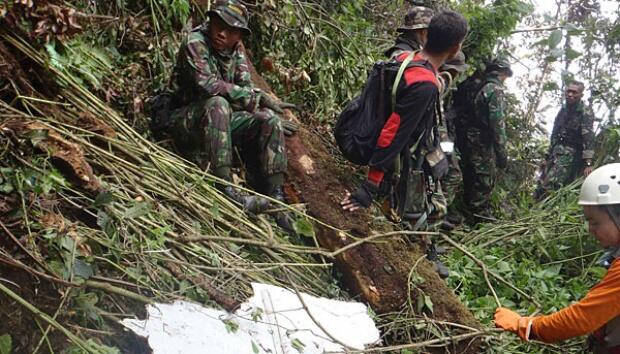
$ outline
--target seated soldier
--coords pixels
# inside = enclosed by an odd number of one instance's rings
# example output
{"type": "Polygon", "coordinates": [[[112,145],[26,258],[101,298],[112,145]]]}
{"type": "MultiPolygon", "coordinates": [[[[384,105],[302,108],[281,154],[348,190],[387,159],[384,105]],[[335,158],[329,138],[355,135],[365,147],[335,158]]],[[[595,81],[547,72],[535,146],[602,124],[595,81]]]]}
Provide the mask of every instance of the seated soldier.
{"type": "MultiPolygon", "coordinates": [[[[179,50],[171,82],[173,92],[171,100],[171,115],[173,123],[171,134],[180,150],[203,168],[208,168],[212,174],[224,180],[230,181],[234,145],[254,152],[258,155],[260,173],[264,179],[267,194],[280,201],[284,200],[282,187],[287,161],[282,124],[280,118],[276,113],[282,113],[282,107],[265,93],[255,88],[251,80],[247,62],[241,42],[243,37],[251,34],[248,24],[248,13],[246,7],[235,0],[218,1],[208,13],[209,21],[190,32],[179,50]]],[[[247,195],[228,185],[220,184],[219,188],[229,197],[244,206],[247,211],[254,213],[264,210],[269,205],[265,199],[247,195]]]]}

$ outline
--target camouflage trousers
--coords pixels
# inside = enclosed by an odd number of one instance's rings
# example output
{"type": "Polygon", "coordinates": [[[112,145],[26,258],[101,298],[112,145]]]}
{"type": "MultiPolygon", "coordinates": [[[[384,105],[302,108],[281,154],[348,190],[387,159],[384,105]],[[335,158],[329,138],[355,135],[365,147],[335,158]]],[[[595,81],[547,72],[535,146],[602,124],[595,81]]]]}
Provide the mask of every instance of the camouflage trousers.
{"type": "Polygon", "coordinates": [[[476,213],[482,212],[490,210],[490,198],[494,188],[497,176],[496,165],[496,157],[492,145],[482,143],[481,131],[476,129],[466,131],[459,144],[459,150],[461,154],[461,159],[460,164],[463,177],[464,199],[465,204],[469,211],[476,213]]]}
{"type": "Polygon", "coordinates": [[[268,109],[259,109],[253,113],[245,111],[234,111],[227,100],[219,96],[215,96],[175,110],[171,113],[174,120],[174,132],[172,132],[175,142],[185,156],[203,168],[210,168],[211,172],[223,168],[231,168],[233,156],[233,146],[255,151],[260,163],[260,171],[265,177],[285,172],[287,167],[287,161],[284,136],[280,118],[272,111],[268,109]]]}
{"type": "Polygon", "coordinates": [[[453,202],[460,191],[463,179],[462,173],[459,165],[460,161],[460,156],[456,150],[447,156],[449,163],[449,169],[446,176],[442,179],[441,184],[442,190],[448,206],[452,205],[453,202]]]}
{"type": "Polygon", "coordinates": [[[442,191],[441,184],[433,181],[429,181],[423,170],[412,169],[409,175],[405,203],[403,219],[411,224],[415,225],[420,215],[426,213],[427,220],[419,226],[418,230],[426,230],[432,227],[435,222],[441,221],[446,214],[447,210],[447,205],[445,197],[442,191]]]}
{"type": "Polygon", "coordinates": [[[540,178],[538,182],[538,193],[548,192],[546,191],[556,190],[572,182],[577,177],[577,173],[582,169],[579,158],[579,153],[575,148],[565,145],[555,145],[546,161],[540,178]]]}

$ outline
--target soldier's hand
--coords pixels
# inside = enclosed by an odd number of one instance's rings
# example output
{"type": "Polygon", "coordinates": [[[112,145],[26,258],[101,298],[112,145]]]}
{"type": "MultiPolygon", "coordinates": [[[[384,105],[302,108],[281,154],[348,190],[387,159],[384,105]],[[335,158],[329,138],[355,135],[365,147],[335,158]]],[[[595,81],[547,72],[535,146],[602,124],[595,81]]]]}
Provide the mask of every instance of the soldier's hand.
{"type": "Polygon", "coordinates": [[[287,109],[296,110],[297,112],[301,112],[301,107],[300,107],[295,104],[287,102],[283,102],[279,105],[281,109],[287,109]]]}
{"type": "Polygon", "coordinates": [[[593,167],[589,166],[584,168],[584,177],[586,177],[592,173],[593,169],[593,167]]]}
{"type": "Polygon", "coordinates": [[[282,120],[282,124],[283,130],[285,136],[291,136],[295,134],[298,130],[300,126],[296,123],[292,121],[286,120],[282,120]]]}
{"type": "Polygon", "coordinates": [[[259,107],[266,108],[268,108],[272,110],[277,113],[282,113],[283,111],[279,103],[275,100],[269,95],[265,93],[260,94],[259,107]]]}

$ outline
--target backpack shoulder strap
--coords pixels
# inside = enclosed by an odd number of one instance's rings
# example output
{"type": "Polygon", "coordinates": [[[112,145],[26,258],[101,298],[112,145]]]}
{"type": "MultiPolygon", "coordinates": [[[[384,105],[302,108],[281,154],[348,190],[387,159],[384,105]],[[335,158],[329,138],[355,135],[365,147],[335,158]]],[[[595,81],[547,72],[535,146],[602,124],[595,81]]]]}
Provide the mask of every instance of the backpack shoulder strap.
{"type": "Polygon", "coordinates": [[[392,113],[395,109],[396,101],[396,92],[401,79],[403,75],[409,64],[417,53],[417,51],[411,51],[403,61],[400,66],[394,81],[391,94],[391,103],[392,113]]]}

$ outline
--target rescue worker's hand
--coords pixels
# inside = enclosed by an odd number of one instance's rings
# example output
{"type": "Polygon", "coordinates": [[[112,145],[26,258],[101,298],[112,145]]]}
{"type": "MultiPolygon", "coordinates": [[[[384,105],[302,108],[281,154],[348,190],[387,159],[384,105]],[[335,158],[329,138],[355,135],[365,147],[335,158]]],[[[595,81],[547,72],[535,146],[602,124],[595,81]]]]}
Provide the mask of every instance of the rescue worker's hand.
{"type": "Polygon", "coordinates": [[[508,309],[500,307],[501,308],[497,308],[494,317],[495,326],[516,334],[523,340],[528,341],[530,336],[533,318],[529,317],[524,317],[515,312],[508,309]]]}
{"type": "Polygon", "coordinates": [[[590,174],[592,173],[593,169],[593,168],[594,167],[588,166],[584,168],[584,177],[586,177],[590,174]]]}
{"type": "Polygon", "coordinates": [[[282,113],[283,111],[279,103],[275,100],[269,95],[265,93],[261,93],[260,96],[259,103],[259,107],[264,108],[268,108],[272,110],[277,113],[282,113]]]}
{"type": "Polygon", "coordinates": [[[299,125],[295,122],[286,120],[282,120],[282,125],[283,131],[285,136],[291,136],[295,134],[298,130],[299,129],[299,125]]]}
{"type": "Polygon", "coordinates": [[[358,188],[356,192],[352,194],[347,192],[344,199],[340,203],[344,211],[354,211],[361,208],[368,208],[371,204],[374,199],[377,195],[379,191],[378,186],[368,181],[366,181],[358,188]]]}

